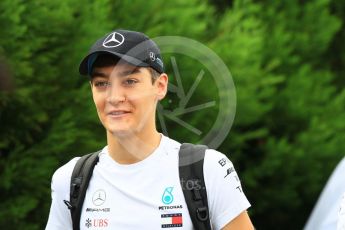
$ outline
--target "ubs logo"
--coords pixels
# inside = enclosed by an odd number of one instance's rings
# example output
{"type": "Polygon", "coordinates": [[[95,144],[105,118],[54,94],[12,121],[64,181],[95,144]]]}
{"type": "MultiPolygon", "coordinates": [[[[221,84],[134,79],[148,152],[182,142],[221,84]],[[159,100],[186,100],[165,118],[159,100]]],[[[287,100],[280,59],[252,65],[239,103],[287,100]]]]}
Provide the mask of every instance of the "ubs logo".
{"type": "Polygon", "coordinates": [[[92,201],[95,206],[99,206],[103,204],[106,200],[106,194],[104,190],[100,189],[98,190],[93,194],[92,201]]]}

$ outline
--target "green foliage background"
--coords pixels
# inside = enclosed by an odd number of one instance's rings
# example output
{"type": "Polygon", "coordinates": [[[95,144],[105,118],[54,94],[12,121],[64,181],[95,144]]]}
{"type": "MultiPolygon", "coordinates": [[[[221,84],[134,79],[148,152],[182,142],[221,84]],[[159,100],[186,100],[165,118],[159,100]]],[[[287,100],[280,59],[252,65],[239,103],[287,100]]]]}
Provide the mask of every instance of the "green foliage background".
{"type": "MultiPolygon", "coordinates": [[[[0,91],[0,229],[43,229],[47,220],[50,203],[50,180],[54,170],[75,156],[96,150],[105,145],[105,133],[99,122],[92,102],[88,82],[77,74],[79,62],[94,40],[115,28],[124,28],[141,31],[152,37],[177,35],[194,39],[201,42],[216,52],[230,69],[236,87],[237,105],[236,117],[230,133],[219,149],[228,155],[239,171],[244,189],[252,205],[250,214],[257,229],[301,229],[330,173],[345,153],[345,82],[344,78],[345,54],[345,2],[333,0],[301,1],[297,0],[281,1],[212,0],[168,1],[151,0],[117,1],[104,0],[90,1],[65,0],[57,1],[35,1],[1,0],[0,5],[0,55],[6,59],[13,76],[14,90],[0,91]]],[[[173,123],[168,123],[169,135],[181,141],[194,141],[189,135],[173,123]]],[[[195,76],[199,71],[192,61],[180,61],[181,76],[195,76]]],[[[194,124],[212,124],[213,114],[206,118],[197,114],[188,118],[194,124]]],[[[203,99],[219,93],[207,84],[200,85],[203,99]]],[[[167,72],[174,75],[169,62],[167,72]]],[[[193,82],[193,78],[185,77],[184,81],[193,82]]]]}

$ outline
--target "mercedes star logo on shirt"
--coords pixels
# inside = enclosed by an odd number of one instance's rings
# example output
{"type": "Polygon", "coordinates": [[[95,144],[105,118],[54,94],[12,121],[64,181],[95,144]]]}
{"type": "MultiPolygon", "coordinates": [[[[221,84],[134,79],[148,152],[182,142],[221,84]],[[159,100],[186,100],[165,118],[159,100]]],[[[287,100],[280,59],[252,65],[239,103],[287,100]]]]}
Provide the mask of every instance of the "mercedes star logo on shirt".
{"type": "Polygon", "coordinates": [[[98,190],[93,194],[92,201],[95,206],[99,206],[103,204],[105,202],[106,198],[106,194],[104,190],[100,189],[101,190],[98,190]]]}
{"type": "Polygon", "coordinates": [[[112,32],[114,33],[109,34],[103,42],[103,46],[107,48],[113,48],[121,45],[124,41],[124,36],[121,34],[117,32],[112,32]]]}

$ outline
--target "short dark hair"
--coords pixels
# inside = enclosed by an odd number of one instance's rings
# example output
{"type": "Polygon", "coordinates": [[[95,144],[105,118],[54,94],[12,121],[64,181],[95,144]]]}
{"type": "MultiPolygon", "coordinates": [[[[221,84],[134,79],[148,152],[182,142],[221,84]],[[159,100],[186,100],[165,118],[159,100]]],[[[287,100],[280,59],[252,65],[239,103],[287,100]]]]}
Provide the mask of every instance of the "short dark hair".
{"type": "MultiPolygon", "coordinates": [[[[93,71],[95,67],[99,67],[99,68],[111,66],[116,65],[120,59],[117,57],[113,55],[109,54],[103,54],[99,55],[92,66],[91,75],[90,77],[92,77],[93,71]]],[[[150,67],[147,67],[149,70],[151,74],[151,79],[153,84],[160,75],[160,73],[154,69],[150,67]]]]}
{"type": "Polygon", "coordinates": [[[148,67],[151,74],[152,85],[157,79],[158,79],[161,74],[157,71],[154,69],[150,67],[148,67]]]}

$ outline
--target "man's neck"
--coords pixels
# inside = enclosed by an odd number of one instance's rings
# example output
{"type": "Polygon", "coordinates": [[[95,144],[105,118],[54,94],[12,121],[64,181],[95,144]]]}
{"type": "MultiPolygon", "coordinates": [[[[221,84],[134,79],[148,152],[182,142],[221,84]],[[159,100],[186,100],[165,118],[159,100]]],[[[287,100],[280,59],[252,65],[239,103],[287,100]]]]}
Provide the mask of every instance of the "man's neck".
{"type": "Polygon", "coordinates": [[[115,136],[107,131],[107,138],[109,155],[117,162],[121,164],[132,164],[143,160],[153,153],[156,148],[158,147],[161,140],[161,134],[156,131],[150,133],[140,134],[142,135],[134,134],[130,134],[123,136],[115,136]]]}

